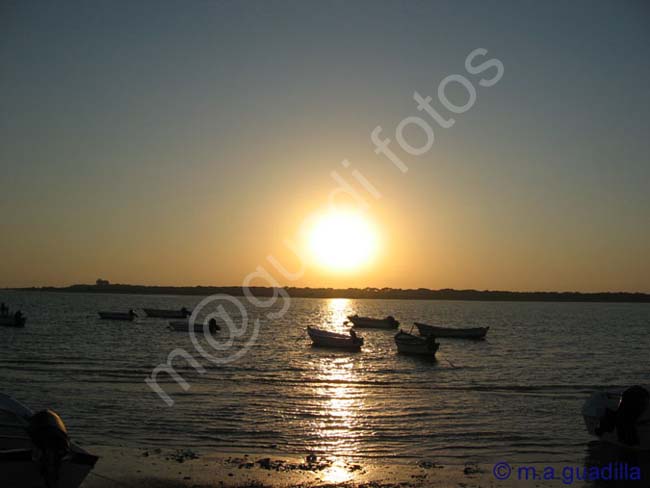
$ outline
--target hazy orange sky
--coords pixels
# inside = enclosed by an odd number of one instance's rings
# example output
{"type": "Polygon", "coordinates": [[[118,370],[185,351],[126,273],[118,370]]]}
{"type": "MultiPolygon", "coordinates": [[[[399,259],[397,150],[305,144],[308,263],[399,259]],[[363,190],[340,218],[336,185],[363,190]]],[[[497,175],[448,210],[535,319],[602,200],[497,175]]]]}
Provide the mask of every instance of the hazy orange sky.
{"type": "MultiPolygon", "coordinates": [[[[3,177],[0,287],[92,283],[99,277],[122,283],[177,285],[236,285],[261,265],[282,283],[293,286],[466,288],[523,290],[650,291],[649,159],[650,91],[648,8],[644,2],[537,3],[481,2],[162,2],[57,3],[17,2],[0,7],[1,163],[3,177]],[[292,270],[298,266],[283,242],[291,238],[306,252],[298,231],[304,219],[327,208],[328,196],[337,185],[330,172],[335,171],[369,200],[366,217],[378,234],[377,255],[363,267],[346,271],[324,269],[311,259],[302,279],[285,280],[266,259],[270,253],[292,270]],[[413,99],[413,92],[432,97],[432,106],[457,123],[445,130],[428,118],[436,136],[432,148],[421,156],[408,155],[396,141],[396,127],[406,116],[428,117],[413,99]],[[464,75],[476,89],[476,104],[464,114],[451,114],[437,98],[439,81],[452,74],[464,75]],[[479,47],[489,52],[474,64],[496,57],[504,66],[503,76],[494,86],[480,86],[479,79],[495,77],[496,69],[472,76],[464,67],[468,54],[479,47]],[[410,170],[404,174],[375,148],[370,136],[377,125],[410,170]],[[352,175],[355,169],[383,195],[379,200],[369,195],[352,175]]],[[[458,85],[447,92],[461,106],[468,98],[458,85]]],[[[361,237],[347,229],[334,238],[352,243],[361,237]]],[[[423,132],[408,132],[412,145],[423,145],[423,132]]]]}

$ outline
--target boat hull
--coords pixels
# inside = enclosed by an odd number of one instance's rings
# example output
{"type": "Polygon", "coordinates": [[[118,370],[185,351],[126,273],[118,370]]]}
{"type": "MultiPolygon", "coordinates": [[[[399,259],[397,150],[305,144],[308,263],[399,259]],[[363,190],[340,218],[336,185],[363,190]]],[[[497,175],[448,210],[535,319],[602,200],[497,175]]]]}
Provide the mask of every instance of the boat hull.
{"type": "Polygon", "coordinates": [[[484,339],[490,327],[464,328],[451,328],[431,326],[431,325],[415,322],[420,334],[425,337],[432,336],[439,338],[447,338],[470,339],[479,340],[484,339]]]}
{"type": "Polygon", "coordinates": [[[98,312],[99,317],[103,320],[124,321],[133,321],[135,316],[131,314],[127,313],[113,312],[98,312]]]}
{"type": "Polygon", "coordinates": [[[147,317],[154,318],[160,318],[181,319],[190,316],[191,312],[187,310],[175,310],[155,309],[151,309],[145,308],[144,311],[147,317]]]}
{"type": "MultiPolygon", "coordinates": [[[[32,460],[33,453],[31,449],[20,449],[22,450],[0,451],[0,483],[4,486],[9,486],[13,488],[34,488],[46,486],[40,472],[40,466],[32,460]],[[10,484],[5,485],[3,481],[10,480],[10,484]]],[[[93,468],[98,458],[85,452],[73,452],[61,462],[57,487],[66,488],[78,488],[93,468]]]]}
{"type": "Polygon", "coordinates": [[[308,328],[308,333],[314,346],[319,347],[343,349],[355,351],[359,351],[363,343],[363,338],[357,337],[355,338],[349,335],[335,333],[309,327],[308,328]]]}
{"type": "Polygon", "coordinates": [[[387,318],[383,319],[378,319],[367,317],[361,317],[354,315],[356,316],[349,316],[348,318],[355,328],[367,328],[386,329],[388,330],[392,329],[396,329],[399,325],[399,321],[395,320],[391,320],[387,318]]]}
{"type": "MultiPolygon", "coordinates": [[[[175,321],[169,321],[169,328],[174,331],[183,332],[188,332],[190,329],[190,324],[188,320],[179,320],[175,321]]],[[[206,326],[202,322],[197,322],[193,324],[192,329],[195,332],[203,332],[206,326]]],[[[215,332],[221,329],[217,324],[210,325],[209,323],[207,326],[210,332],[215,332]]]]}
{"type": "Polygon", "coordinates": [[[26,322],[26,317],[17,318],[13,315],[9,315],[7,316],[0,316],[0,326],[9,327],[24,327],[26,322]]]}
{"type": "Polygon", "coordinates": [[[430,340],[419,337],[401,331],[395,335],[395,342],[399,353],[401,354],[434,357],[439,347],[439,344],[430,340]]]}
{"type": "MultiPolygon", "coordinates": [[[[28,432],[29,420],[33,415],[32,411],[10,397],[0,394],[0,486],[7,486],[13,488],[45,488],[45,482],[41,474],[41,467],[38,462],[34,462],[34,446],[28,432]]],[[[98,459],[95,455],[89,453],[72,442],[69,450],[62,459],[58,473],[57,488],[76,488],[80,486],[85,478],[93,468],[98,459]]]]}

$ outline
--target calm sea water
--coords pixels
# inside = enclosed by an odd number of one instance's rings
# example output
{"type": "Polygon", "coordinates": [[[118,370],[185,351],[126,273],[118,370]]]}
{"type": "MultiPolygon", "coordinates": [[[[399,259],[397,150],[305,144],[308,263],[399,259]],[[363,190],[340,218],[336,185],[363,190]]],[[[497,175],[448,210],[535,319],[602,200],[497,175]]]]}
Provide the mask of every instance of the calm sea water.
{"type": "Polygon", "coordinates": [[[442,463],[489,462],[504,458],[537,462],[581,462],[590,452],[580,412],[581,403],[593,390],[623,388],[634,383],[650,384],[649,328],[650,305],[641,304],[515,303],[318,299],[292,299],[289,311],[280,319],[267,319],[266,312],[247,304],[249,314],[262,320],[258,339],[248,353],[236,361],[218,366],[198,355],[188,334],[167,331],[166,320],[140,318],[132,323],[98,321],[97,310],[194,307],[202,297],[0,292],[0,299],[29,316],[26,329],[0,328],[0,389],[34,408],[50,407],[60,412],[75,437],[84,443],[133,447],[170,446],[229,451],[260,451],[304,455],[309,451],[333,456],[398,461],[430,458],[442,463]],[[362,352],[354,354],[312,348],[304,330],[308,324],[338,330],[347,313],[380,316],[392,314],[408,329],[413,321],[460,326],[491,326],[486,342],[442,340],[437,363],[397,355],[391,331],[360,330],[366,342],[362,352]],[[143,380],[175,347],[190,351],[207,370],[202,375],[181,359],[176,368],[191,386],[186,392],[162,374],[159,382],[176,402],[168,408],[143,380]]]}

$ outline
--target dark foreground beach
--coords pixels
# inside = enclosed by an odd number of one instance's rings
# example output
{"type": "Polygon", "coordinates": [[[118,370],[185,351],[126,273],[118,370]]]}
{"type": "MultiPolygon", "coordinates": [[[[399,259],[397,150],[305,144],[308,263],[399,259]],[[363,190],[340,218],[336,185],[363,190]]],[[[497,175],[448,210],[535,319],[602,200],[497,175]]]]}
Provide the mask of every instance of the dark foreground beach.
{"type": "Polygon", "coordinates": [[[250,454],[203,453],[188,449],[133,449],[93,446],[91,450],[101,456],[96,468],[81,488],[111,488],[119,486],[149,488],[295,488],[300,487],[323,488],[399,488],[419,487],[446,488],[530,487],[541,488],[568,486],[584,488],[619,488],[648,486],[650,469],[650,456],[630,451],[625,455],[609,450],[606,459],[592,459],[588,464],[572,465],[561,463],[542,464],[536,463],[516,463],[504,466],[504,461],[490,463],[440,464],[432,460],[425,460],[410,464],[383,464],[376,460],[365,462],[352,462],[339,459],[309,455],[304,458],[250,454]],[[633,465],[637,470],[636,475],[629,469],[633,465]],[[550,469],[554,478],[547,477],[550,469]]]}
{"type": "MultiPolygon", "coordinates": [[[[462,465],[443,465],[430,461],[423,461],[412,465],[357,463],[310,457],[300,458],[246,454],[242,455],[204,454],[191,450],[156,449],[150,450],[92,446],[91,450],[101,456],[96,468],[83,485],[83,488],[110,488],[120,486],[127,486],[147,488],[270,487],[347,487],[352,488],[435,487],[448,487],[471,488],[500,486],[507,487],[522,486],[526,481],[509,480],[497,481],[492,472],[493,466],[469,463],[462,465]]],[[[533,487],[561,486],[562,480],[545,481],[531,479],[528,483],[533,487]]],[[[590,486],[576,482],[573,486],[590,486]]]]}

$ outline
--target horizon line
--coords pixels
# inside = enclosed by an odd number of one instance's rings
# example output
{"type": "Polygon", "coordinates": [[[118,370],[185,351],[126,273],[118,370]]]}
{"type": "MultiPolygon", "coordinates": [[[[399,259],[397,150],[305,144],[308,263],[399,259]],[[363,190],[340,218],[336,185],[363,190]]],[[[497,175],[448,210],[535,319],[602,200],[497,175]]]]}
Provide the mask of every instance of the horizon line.
{"type": "Polygon", "coordinates": [[[562,297],[575,296],[588,298],[597,296],[614,298],[615,296],[624,297],[644,298],[650,300],[650,293],[639,291],[603,291],[589,292],[573,290],[553,291],[543,290],[526,291],[510,290],[465,288],[460,289],[450,288],[427,288],[423,287],[413,288],[377,287],[351,287],[343,288],[339,287],[305,286],[254,286],[244,287],[240,285],[150,285],[119,283],[98,283],[92,284],[86,283],[58,286],[49,286],[3,287],[4,291],[80,291],[97,292],[134,291],[161,291],[166,290],[173,291],[186,290],[184,291],[218,290],[242,291],[246,288],[258,292],[281,289],[317,293],[337,293],[352,292],[356,294],[365,294],[364,298],[373,298],[366,295],[375,295],[379,298],[385,294],[421,294],[423,299],[428,295],[442,295],[446,294],[457,295],[480,295],[487,296],[491,295],[536,296],[557,296],[562,297]]]}

